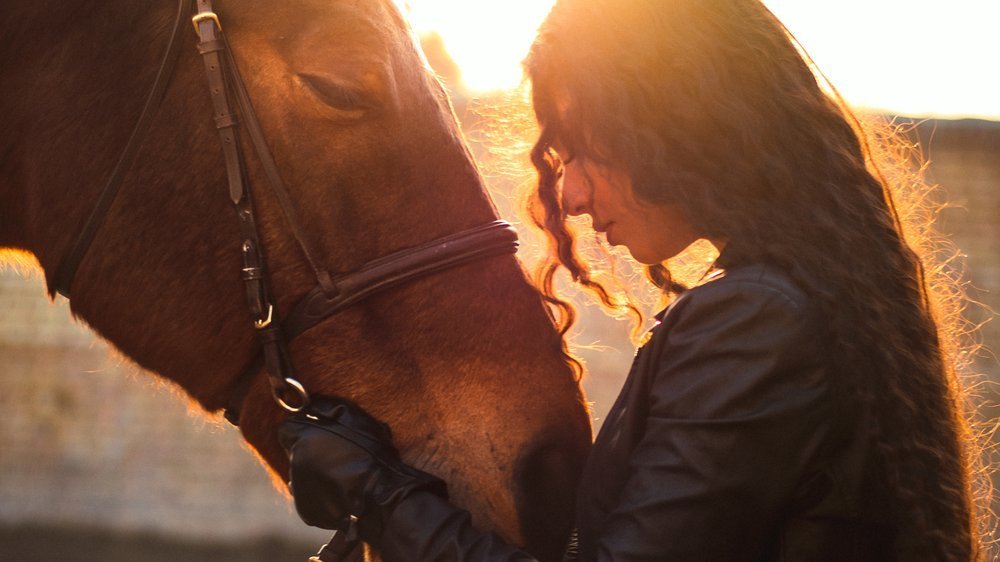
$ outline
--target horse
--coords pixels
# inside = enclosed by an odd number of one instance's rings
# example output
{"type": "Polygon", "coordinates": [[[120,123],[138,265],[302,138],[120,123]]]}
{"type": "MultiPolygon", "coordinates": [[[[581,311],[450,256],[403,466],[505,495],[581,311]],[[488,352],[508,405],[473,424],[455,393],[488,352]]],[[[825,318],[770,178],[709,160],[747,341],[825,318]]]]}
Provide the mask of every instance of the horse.
{"type": "MultiPolygon", "coordinates": [[[[427,65],[402,9],[391,0],[217,0],[213,12],[198,11],[191,0],[132,1],[14,0],[0,12],[0,58],[4,85],[0,93],[0,247],[34,255],[54,298],[57,289],[71,294],[71,313],[141,367],[175,383],[208,414],[230,406],[236,387],[241,386],[237,421],[244,438],[280,482],[286,480],[288,465],[275,433],[293,399],[270,387],[256,334],[264,320],[248,310],[246,293],[253,281],[268,287],[275,324],[280,325],[320,278],[332,287],[375,260],[495,221],[498,216],[459,129],[447,95],[427,65]],[[264,267],[247,267],[246,233],[233,211],[235,199],[218,130],[248,128],[245,108],[230,124],[217,116],[199,49],[209,28],[222,35],[237,68],[287,193],[267,188],[270,170],[262,157],[244,159],[264,267]],[[67,281],[61,272],[69,254],[79,257],[67,281]],[[88,220],[97,201],[108,199],[99,221],[88,220]],[[110,177],[118,177],[113,196],[105,198],[110,177]],[[168,66],[174,37],[182,46],[168,66]],[[81,230],[91,233],[80,251],[81,230]]],[[[559,559],[571,527],[575,486],[591,441],[591,426],[582,390],[552,316],[515,257],[493,253],[368,293],[304,329],[282,349],[302,393],[347,397],[389,425],[403,460],[446,480],[451,500],[472,512],[473,522],[545,559],[559,559]]],[[[251,141],[239,135],[233,144],[249,153],[251,141]]]]}

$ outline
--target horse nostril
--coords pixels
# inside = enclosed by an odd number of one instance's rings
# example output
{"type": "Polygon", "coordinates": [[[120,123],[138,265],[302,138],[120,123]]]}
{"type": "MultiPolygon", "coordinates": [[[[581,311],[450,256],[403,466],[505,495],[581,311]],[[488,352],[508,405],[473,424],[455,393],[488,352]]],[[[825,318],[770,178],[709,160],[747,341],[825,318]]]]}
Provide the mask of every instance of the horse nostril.
{"type": "Polygon", "coordinates": [[[526,549],[541,560],[562,560],[567,539],[573,527],[576,489],[582,461],[572,450],[558,444],[546,444],[531,448],[519,459],[514,476],[516,485],[515,495],[521,526],[526,543],[526,549]]]}

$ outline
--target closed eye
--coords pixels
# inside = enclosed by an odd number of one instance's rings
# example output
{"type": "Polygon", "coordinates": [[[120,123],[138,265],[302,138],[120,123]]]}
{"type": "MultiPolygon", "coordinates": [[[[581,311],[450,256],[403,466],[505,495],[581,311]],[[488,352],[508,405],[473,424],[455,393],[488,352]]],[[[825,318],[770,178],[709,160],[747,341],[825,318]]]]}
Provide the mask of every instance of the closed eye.
{"type": "Polygon", "coordinates": [[[334,109],[354,113],[358,113],[357,117],[364,113],[378,108],[380,104],[374,96],[360,87],[327,74],[311,73],[298,73],[298,78],[320,101],[334,109]]]}

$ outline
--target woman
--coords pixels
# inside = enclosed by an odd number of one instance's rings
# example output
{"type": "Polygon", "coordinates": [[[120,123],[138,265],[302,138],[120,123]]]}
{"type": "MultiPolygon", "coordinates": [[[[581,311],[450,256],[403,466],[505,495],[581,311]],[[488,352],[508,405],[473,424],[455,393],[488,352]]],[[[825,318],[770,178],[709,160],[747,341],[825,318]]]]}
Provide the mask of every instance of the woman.
{"type": "MultiPolygon", "coordinates": [[[[968,466],[967,435],[954,374],[947,363],[920,261],[904,238],[885,178],[866,162],[870,155],[851,115],[824,93],[785,29],[758,0],[559,0],[544,24],[526,62],[541,132],[532,156],[539,173],[536,215],[554,246],[550,265],[562,264],[582,283],[601,292],[576,254],[565,216],[587,214],[612,245],[624,245],[636,260],[651,266],[652,280],[677,297],[637,356],[624,388],[597,438],[581,483],[577,508],[580,560],[967,560],[980,558],[968,466]],[[722,250],[714,274],[692,289],[682,290],[662,264],[700,238],[722,250]]],[[[529,556],[470,526],[467,515],[440,497],[440,482],[399,463],[381,426],[346,403],[323,400],[316,419],[292,417],[281,437],[292,458],[292,484],[299,512],[308,523],[334,527],[358,513],[361,537],[380,546],[386,560],[523,560],[529,556]]],[[[550,277],[543,289],[555,301],[550,277]]]]}

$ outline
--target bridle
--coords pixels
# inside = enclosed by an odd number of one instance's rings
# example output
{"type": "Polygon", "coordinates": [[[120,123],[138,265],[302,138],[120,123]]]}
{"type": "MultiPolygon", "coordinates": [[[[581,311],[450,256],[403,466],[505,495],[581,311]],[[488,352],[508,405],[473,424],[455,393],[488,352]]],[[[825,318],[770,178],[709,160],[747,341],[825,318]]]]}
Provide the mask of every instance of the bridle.
{"type": "MultiPolygon", "coordinates": [[[[340,311],[376,293],[416,279],[477,260],[517,252],[517,234],[509,223],[498,220],[384,256],[350,273],[333,276],[316,261],[317,252],[304,233],[292,200],[280,177],[216,13],[212,9],[211,0],[197,0],[197,11],[192,20],[199,39],[198,48],[204,62],[227,173],[229,196],[237,212],[241,234],[242,274],[250,314],[261,350],[241,374],[233,388],[225,412],[226,419],[238,427],[243,401],[262,365],[268,376],[274,398],[282,408],[295,413],[309,406],[309,394],[295,376],[287,346],[291,340],[340,311]],[[270,185],[295,238],[317,280],[317,286],[297,302],[283,321],[279,321],[268,283],[267,269],[239,138],[239,120],[240,116],[270,185]]],[[[55,291],[69,299],[71,284],[114,200],[161,103],[177,62],[184,13],[192,0],[180,0],[168,47],[134,130],[81,232],[58,266],[54,280],[55,291]]]]}

